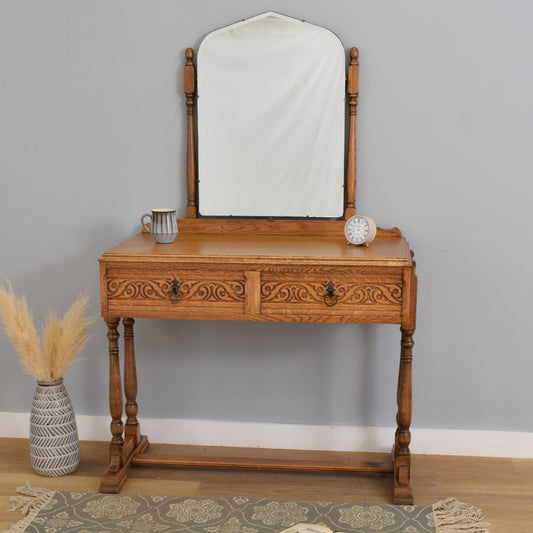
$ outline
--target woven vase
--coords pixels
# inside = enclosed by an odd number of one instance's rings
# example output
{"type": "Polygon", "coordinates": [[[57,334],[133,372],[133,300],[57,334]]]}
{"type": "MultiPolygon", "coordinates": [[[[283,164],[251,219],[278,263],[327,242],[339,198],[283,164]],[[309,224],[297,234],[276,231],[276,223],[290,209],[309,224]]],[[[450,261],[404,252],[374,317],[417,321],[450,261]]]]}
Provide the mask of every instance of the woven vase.
{"type": "Polygon", "coordinates": [[[75,417],[70,398],[63,384],[63,379],[53,382],[38,382],[33,399],[30,421],[30,454],[32,467],[37,474],[50,477],[55,477],[72,473],[78,468],[80,461],[79,441],[75,417]]]}

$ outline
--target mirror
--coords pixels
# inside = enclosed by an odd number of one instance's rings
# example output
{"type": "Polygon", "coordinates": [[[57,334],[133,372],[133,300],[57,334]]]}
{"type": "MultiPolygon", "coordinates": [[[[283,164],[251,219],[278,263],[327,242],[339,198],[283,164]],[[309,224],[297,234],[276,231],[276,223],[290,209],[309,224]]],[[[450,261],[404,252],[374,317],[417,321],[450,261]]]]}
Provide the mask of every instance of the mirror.
{"type": "Polygon", "coordinates": [[[275,13],[266,13],[210,33],[200,44],[197,62],[198,150],[198,207],[200,216],[299,217],[341,218],[344,214],[345,84],[345,51],[339,39],[329,30],[275,13]]]}

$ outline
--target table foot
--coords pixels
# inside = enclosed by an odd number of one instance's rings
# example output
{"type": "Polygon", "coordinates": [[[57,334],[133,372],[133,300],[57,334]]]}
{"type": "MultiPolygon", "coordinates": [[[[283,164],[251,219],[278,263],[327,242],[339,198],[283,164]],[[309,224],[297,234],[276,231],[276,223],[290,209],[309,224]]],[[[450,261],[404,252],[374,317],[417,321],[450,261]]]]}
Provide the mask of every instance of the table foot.
{"type": "Polygon", "coordinates": [[[111,456],[111,461],[108,467],[102,477],[100,485],[99,492],[106,493],[118,493],[125,482],[133,458],[140,454],[145,453],[149,447],[148,437],[141,435],[139,444],[133,448],[126,458],[123,457],[121,461],[122,466],[117,469],[116,460],[116,456],[111,456]]]}
{"type": "Polygon", "coordinates": [[[393,497],[393,503],[397,505],[413,505],[414,500],[413,497],[412,488],[410,484],[407,486],[399,486],[395,480],[394,492],[393,497]]]}
{"type": "Polygon", "coordinates": [[[394,484],[393,503],[395,504],[412,505],[414,501],[413,496],[411,481],[410,455],[404,455],[396,453],[395,457],[393,457],[394,477],[394,484]]]}

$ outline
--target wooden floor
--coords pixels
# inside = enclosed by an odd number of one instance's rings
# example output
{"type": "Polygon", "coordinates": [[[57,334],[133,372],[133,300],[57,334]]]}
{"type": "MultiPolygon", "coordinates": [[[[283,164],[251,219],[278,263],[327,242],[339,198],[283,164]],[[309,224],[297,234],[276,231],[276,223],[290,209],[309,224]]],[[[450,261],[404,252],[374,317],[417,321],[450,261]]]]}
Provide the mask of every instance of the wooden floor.
{"type": "MultiPolygon", "coordinates": [[[[271,497],[283,499],[345,501],[377,503],[391,503],[391,475],[316,474],[298,473],[134,467],[122,490],[122,494],[141,494],[179,496],[207,496],[240,495],[254,497],[271,497]]],[[[517,459],[420,455],[412,457],[415,504],[429,504],[451,496],[482,508],[488,521],[492,523],[491,533],[533,533],[533,460],[517,459]]],[[[97,491],[101,474],[107,462],[107,442],[81,442],[81,466],[74,474],[58,478],[47,478],[35,475],[32,471],[29,460],[29,445],[27,440],[0,438],[0,532],[19,520],[19,513],[7,512],[10,507],[8,498],[15,493],[15,488],[27,481],[33,485],[51,489],[79,491],[97,491]]],[[[320,455],[326,452],[301,452],[303,458],[338,459],[339,454],[320,455]]],[[[355,457],[368,460],[369,454],[351,454],[355,457]]],[[[180,447],[172,445],[172,451],[178,453],[180,447]]],[[[376,460],[383,456],[372,454],[376,460]]]]}

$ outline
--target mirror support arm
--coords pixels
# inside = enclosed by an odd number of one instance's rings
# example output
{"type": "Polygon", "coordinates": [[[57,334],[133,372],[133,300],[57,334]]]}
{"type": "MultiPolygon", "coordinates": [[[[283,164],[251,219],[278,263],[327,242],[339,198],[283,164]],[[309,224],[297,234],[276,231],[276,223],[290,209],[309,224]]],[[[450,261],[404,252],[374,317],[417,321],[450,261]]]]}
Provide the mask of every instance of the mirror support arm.
{"type": "Polygon", "coordinates": [[[187,191],[188,201],[186,211],[187,218],[197,218],[196,189],[196,161],[195,142],[194,119],[194,108],[196,95],[195,78],[194,51],[188,47],[185,53],[186,61],[184,69],[184,90],[186,98],[187,121],[187,191]]]}
{"type": "Polygon", "coordinates": [[[346,193],[345,218],[348,219],[355,214],[356,159],[356,119],[359,88],[359,65],[358,61],[359,53],[357,48],[353,47],[350,51],[350,61],[348,67],[348,80],[347,87],[349,115],[348,148],[347,157],[346,184],[346,193]]]}

